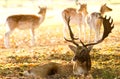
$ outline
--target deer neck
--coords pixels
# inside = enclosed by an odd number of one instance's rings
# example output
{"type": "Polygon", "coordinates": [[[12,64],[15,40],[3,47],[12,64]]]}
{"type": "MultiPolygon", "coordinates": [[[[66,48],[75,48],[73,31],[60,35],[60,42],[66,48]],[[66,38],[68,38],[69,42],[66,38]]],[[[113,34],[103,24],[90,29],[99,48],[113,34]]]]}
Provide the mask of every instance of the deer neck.
{"type": "Polygon", "coordinates": [[[83,12],[85,16],[88,14],[88,13],[85,9],[83,12]]]}
{"type": "Polygon", "coordinates": [[[106,12],[100,12],[101,14],[102,17],[105,13],[106,12]]]}
{"type": "Polygon", "coordinates": [[[105,11],[102,7],[100,10],[101,15],[102,17],[105,13],[105,11]]]}
{"type": "Polygon", "coordinates": [[[43,13],[38,15],[39,17],[39,23],[42,23],[44,20],[46,15],[45,14],[47,13],[43,13]]]}
{"type": "Polygon", "coordinates": [[[79,8],[78,13],[83,13],[85,16],[89,13],[85,10],[87,9],[80,9],[79,8]]]}

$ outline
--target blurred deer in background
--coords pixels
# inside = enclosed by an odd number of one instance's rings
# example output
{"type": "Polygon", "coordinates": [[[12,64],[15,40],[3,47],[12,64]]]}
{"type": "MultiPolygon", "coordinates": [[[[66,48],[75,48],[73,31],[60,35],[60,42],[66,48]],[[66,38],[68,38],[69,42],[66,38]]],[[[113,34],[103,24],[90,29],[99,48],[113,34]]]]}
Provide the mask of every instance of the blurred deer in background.
{"type": "Polygon", "coordinates": [[[67,24],[68,18],[64,18],[67,16],[67,17],[71,17],[71,19],[70,23],[73,24],[77,24],[79,27],[78,26],[79,30],[79,39],[81,39],[82,31],[82,25],[85,25],[83,26],[84,30],[84,40],[86,40],[86,32],[85,34],[86,30],[86,21],[85,20],[88,13],[87,10],[87,4],[82,4],[78,3],[76,4],[81,6],[80,7],[78,10],[74,8],[68,8],[64,10],[63,9],[62,16],[63,20],[65,24],[64,25],[63,31],[64,37],[68,37],[66,35],[67,27],[68,25],[67,24]]]}
{"type": "Polygon", "coordinates": [[[18,29],[25,30],[26,29],[30,29],[31,39],[31,45],[34,45],[35,37],[35,35],[34,30],[38,27],[39,27],[42,22],[44,21],[46,13],[46,9],[48,8],[44,7],[39,7],[40,11],[39,10],[38,15],[28,15],[30,14],[26,15],[28,14],[24,15],[25,14],[13,15],[9,16],[6,21],[6,27],[7,27],[4,40],[4,44],[6,48],[9,48],[9,37],[12,31],[17,28],[18,29]]]}
{"type": "Polygon", "coordinates": [[[100,13],[96,12],[90,13],[92,14],[88,15],[87,20],[87,22],[90,27],[90,37],[89,42],[91,40],[92,30],[92,28],[95,32],[95,36],[94,41],[96,41],[100,39],[100,29],[102,25],[102,21],[104,21],[98,17],[101,17],[102,15],[102,18],[106,11],[107,12],[112,11],[112,9],[110,8],[105,4],[101,6],[100,13]]]}
{"type": "Polygon", "coordinates": [[[100,17],[103,21],[102,20],[103,24],[104,30],[102,38],[100,39],[96,42],[91,43],[87,44],[85,44],[80,40],[80,45],[81,43],[82,45],[81,47],[79,44],[79,43],[78,43],[74,40],[77,38],[75,38],[70,25],[70,20],[71,22],[72,18],[68,16],[66,16],[66,18],[68,21],[67,22],[70,35],[71,39],[71,40],[65,38],[65,40],[74,44],[76,46],[70,45],[69,44],[69,48],[74,52],[73,63],[74,63],[73,66],[73,72],[75,75],[86,74],[84,75],[88,74],[91,68],[91,61],[90,52],[94,45],[101,43],[109,34],[114,27],[113,22],[113,18],[112,20],[110,16],[107,20],[106,15],[103,19],[103,17],[100,17]]]}

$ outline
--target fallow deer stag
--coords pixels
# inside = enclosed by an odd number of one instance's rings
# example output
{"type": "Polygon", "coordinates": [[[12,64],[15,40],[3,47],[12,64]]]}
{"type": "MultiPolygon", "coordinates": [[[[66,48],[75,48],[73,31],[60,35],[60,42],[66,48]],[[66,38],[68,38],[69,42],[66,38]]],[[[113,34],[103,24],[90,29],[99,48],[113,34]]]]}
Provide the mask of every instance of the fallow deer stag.
{"type": "Polygon", "coordinates": [[[83,29],[84,27],[84,41],[86,38],[86,32],[85,34],[86,30],[85,32],[86,28],[86,21],[85,20],[88,13],[87,10],[87,4],[82,4],[78,3],[77,2],[77,6],[79,4],[80,6],[80,8],[78,10],[74,8],[68,8],[64,10],[63,10],[62,14],[62,18],[63,18],[65,24],[63,30],[64,37],[68,37],[66,35],[67,27],[68,25],[67,24],[68,18],[65,18],[66,16],[71,17],[71,22],[69,23],[76,24],[77,24],[79,29],[79,39],[81,39],[81,34],[82,36],[81,32],[82,34],[82,25],[84,25],[83,29]]]}
{"type": "Polygon", "coordinates": [[[6,48],[9,48],[9,36],[13,30],[17,28],[22,30],[29,29],[30,29],[31,37],[31,45],[34,45],[35,37],[35,35],[34,30],[38,27],[39,27],[42,22],[44,21],[46,13],[46,7],[39,7],[40,11],[39,10],[38,15],[29,15],[31,14],[26,15],[28,14],[24,15],[25,14],[13,15],[9,16],[6,21],[6,25],[7,27],[4,40],[4,44],[6,48]]]}
{"type": "Polygon", "coordinates": [[[75,75],[86,74],[84,75],[88,74],[91,68],[91,59],[90,54],[89,54],[94,45],[95,45],[102,42],[109,34],[114,27],[113,22],[113,18],[112,20],[110,16],[107,20],[106,15],[103,19],[103,17],[100,18],[103,20],[103,24],[104,30],[102,38],[96,42],[91,43],[87,44],[84,44],[80,39],[80,43],[83,45],[81,46],[80,47],[79,43],[76,42],[75,39],[74,35],[71,29],[71,26],[69,24],[71,20],[71,17],[65,17],[69,20],[67,22],[68,26],[71,39],[71,40],[64,38],[65,40],[74,44],[76,46],[70,45],[69,44],[69,48],[74,52],[73,63],[74,63],[73,68],[73,72],[75,75]]]}
{"type": "Polygon", "coordinates": [[[87,22],[90,27],[90,37],[89,42],[91,39],[91,34],[92,36],[91,32],[92,34],[92,28],[95,32],[95,37],[94,41],[96,41],[100,39],[100,30],[102,23],[102,19],[98,18],[102,16],[103,18],[104,13],[107,12],[112,11],[112,9],[110,8],[105,4],[101,6],[100,13],[98,12],[94,12],[89,15],[88,14],[87,21],[87,22]]]}
{"type": "Polygon", "coordinates": [[[93,79],[92,75],[90,74],[86,76],[88,77],[86,77],[83,75],[79,76],[75,76],[74,75],[73,72],[73,65],[70,61],[69,63],[64,61],[63,63],[62,61],[58,63],[54,62],[49,62],[48,64],[48,62],[45,64],[40,65],[33,67],[30,69],[26,71],[25,71],[19,75],[23,75],[25,78],[26,79],[70,79],[72,75],[73,76],[74,76],[74,77],[74,79],[93,79]]]}

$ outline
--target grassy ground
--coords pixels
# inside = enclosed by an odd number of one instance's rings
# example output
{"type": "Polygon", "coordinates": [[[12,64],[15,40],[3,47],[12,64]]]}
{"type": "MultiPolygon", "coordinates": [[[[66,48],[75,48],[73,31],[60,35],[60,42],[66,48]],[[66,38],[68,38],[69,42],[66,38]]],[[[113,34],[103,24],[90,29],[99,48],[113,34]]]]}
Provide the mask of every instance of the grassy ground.
{"type": "MultiPolygon", "coordinates": [[[[45,20],[43,24],[37,29],[36,30],[36,45],[33,47],[30,46],[30,38],[29,31],[27,30],[23,31],[17,30],[14,31],[11,36],[10,39],[11,48],[9,49],[5,49],[3,43],[5,30],[4,23],[1,24],[0,29],[0,79],[6,79],[6,78],[10,79],[16,78],[14,79],[21,78],[23,77],[19,75],[19,74],[23,72],[23,71],[33,67],[34,66],[44,62],[48,62],[52,60],[63,60],[68,62],[72,60],[73,54],[70,50],[67,45],[70,44],[65,41],[64,41],[62,32],[63,26],[60,13],[59,12],[65,7],[58,6],[60,9],[55,8],[51,9],[47,12],[47,15],[45,20]],[[56,11],[57,9],[57,13],[56,11]]],[[[95,46],[91,52],[92,66],[91,73],[95,79],[120,79],[120,35],[119,37],[120,31],[119,32],[120,26],[119,18],[120,10],[120,5],[110,5],[113,9],[114,10],[110,13],[107,14],[113,18],[115,26],[108,38],[105,39],[102,43],[95,46]]],[[[7,12],[5,16],[4,14],[4,10],[7,10],[2,8],[3,12],[1,14],[6,17],[6,15],[10,15],[7,12]]],[[[22,8],[17,8],[17,10],[20,9],[22,8]]],[[[90,6],[88,9],[90,10],[90,6]]]]}

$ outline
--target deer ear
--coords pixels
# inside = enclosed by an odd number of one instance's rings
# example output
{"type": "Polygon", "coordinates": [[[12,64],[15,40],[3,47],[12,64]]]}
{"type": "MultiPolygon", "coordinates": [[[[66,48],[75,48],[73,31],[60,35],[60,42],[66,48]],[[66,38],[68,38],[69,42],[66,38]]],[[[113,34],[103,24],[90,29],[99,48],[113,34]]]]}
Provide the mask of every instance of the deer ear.
{"type": "Polygon", "coordinates": [[[77,49],[78,48],[72,45],[69,45],[69,48],[75,53],[77,49]]]}
{"type": "Polygon", "coordinates": [[[79,2],[78,3],[81,7],[81,3],[79,2]]]}
{"type": "Polygon", "coordinates": [[[39,9],[42,9],[40,8],[42,7],[38,6],[39,9]]]}
{"type": "Polygon", "coordinates": [[[103,5],[106,6],[106,3],[103,5]]]}
{"type": "Polygon", "coordinates": [[[80,2],[76,2],[76,5],[80,5],[81,7],[81,3],[80,2]]]}

